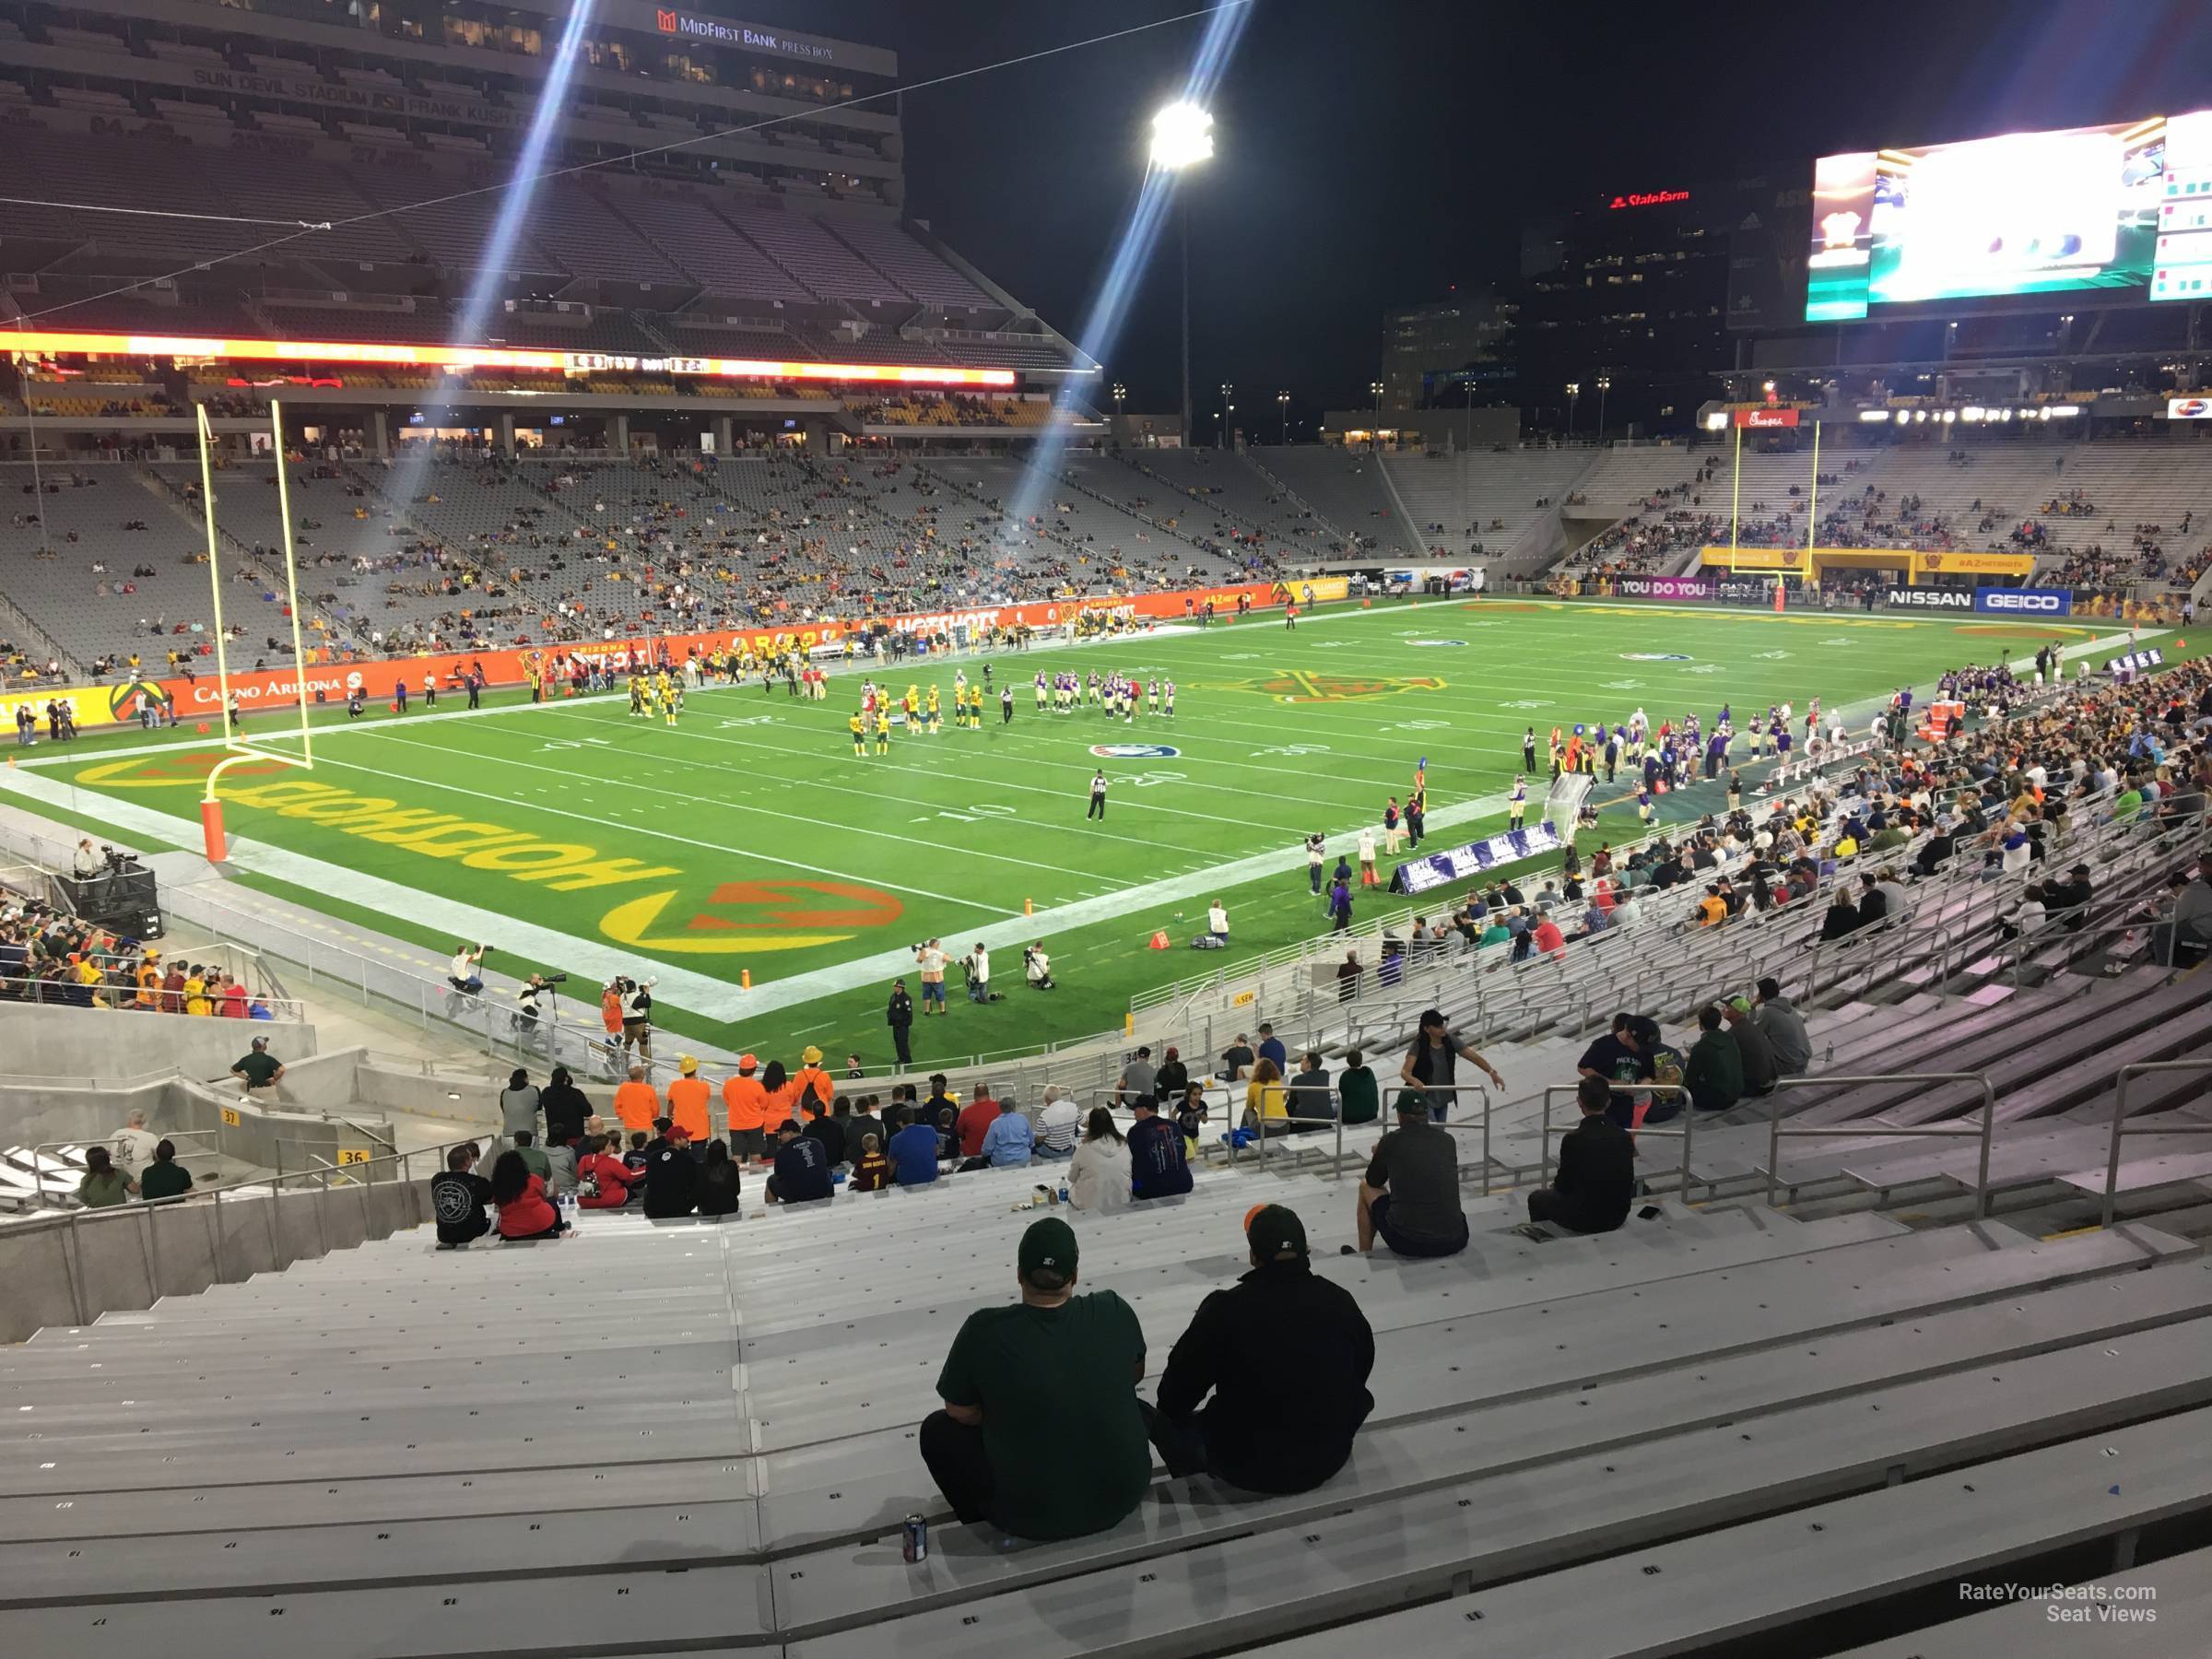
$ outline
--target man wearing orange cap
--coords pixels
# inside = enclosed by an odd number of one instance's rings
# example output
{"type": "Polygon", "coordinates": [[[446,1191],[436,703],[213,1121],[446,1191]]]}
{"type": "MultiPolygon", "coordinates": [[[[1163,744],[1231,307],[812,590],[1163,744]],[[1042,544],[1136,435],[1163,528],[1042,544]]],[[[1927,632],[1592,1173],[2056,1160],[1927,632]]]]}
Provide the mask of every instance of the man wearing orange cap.
{"type": "Polygon", "coordinates": [[[757,1077],[758,1058],[750,1053],[740,1055],[737,1071],[724,1083],[723,1096],[728,1117],[729,1145],[732,1157],[741,1159],[764,1156],[769,1100],[764,1087],[757,1077]]]}
{"type": "Polygon", "coordinates": [[[809,1045],[802,1053],[802,1067],[793,1079],[794,1085],[794,1110],[811,1117],[827,1112],[834,1093],[834,1086],[821,1066],[822,1053],[818,1047],[809,1045]]]}
{"type": "Polygon", "coordinates": [[[709,1082],[698,1076],[699,1063],[696,1057],[687,1054],[679,1058],[679,1076],[667,1089],[668,1115],[694,1142],[703,1146],[712,1135],[710,1113],[711,1091],[709,1082]]]}
{"type": "Polygon", "coordinates": [[[643,1067],[633,1065],[629,1070],[628,1079],[616,1089],[612,1106],[625,1130],[650,1132],[661,1112],[658,1093],[646,1079],[643,1067]]]}

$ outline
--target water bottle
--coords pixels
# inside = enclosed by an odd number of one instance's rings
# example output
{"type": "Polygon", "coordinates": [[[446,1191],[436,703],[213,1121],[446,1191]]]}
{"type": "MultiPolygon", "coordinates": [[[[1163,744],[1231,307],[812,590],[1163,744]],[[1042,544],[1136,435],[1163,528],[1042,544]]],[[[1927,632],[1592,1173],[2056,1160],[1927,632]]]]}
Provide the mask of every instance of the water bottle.
{"type": "Polygon", "coordinates": [[[1057,1195],[1059,1204],[1067,1206],[1070,1202],[1070,1191],[1067,1183],[1065,1180],[1059,1184],[1057,1195]]]}

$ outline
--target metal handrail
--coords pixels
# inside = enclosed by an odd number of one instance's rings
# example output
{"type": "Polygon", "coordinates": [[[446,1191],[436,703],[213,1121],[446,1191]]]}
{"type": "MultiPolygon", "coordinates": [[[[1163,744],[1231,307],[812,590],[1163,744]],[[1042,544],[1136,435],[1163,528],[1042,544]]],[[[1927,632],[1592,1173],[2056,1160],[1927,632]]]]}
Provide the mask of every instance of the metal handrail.
{"type": "Polygon", "coordinates": [[[2212,1070],[2212,1055],[2196,1059],[2130,1063],[2118,1071],[2110,1146],[2100,1212],[2100,1225],[2109,1229],[2114,1222],[2123,1137],[2131,1134],[2212,1134],[2212,1124],[2155,1124],[2130,1125],[2124,1119],[2129,1077],[2152,1073],[2202,1072],[2212,1070]]]}
{"type": "Polygon", "coordinates": [[[1995,1091],[1986,1074],[1978,1072],[1945,1072],[1783,1077],[1770,1098],[1767,1204],[1777,1206],[1781,1184],[1778,1167],[1780,1140],[1783,1137],[1888,1138],[1894,1136],[1978,1137],[1980,1146],[1973,1219],[1984,1220],[1988,1213],[1990,1160],[1994,1124],[1995,1091]],[[1980,1127],[1928,1125],[1902,1127],[1783,1127],[1779,1113],[1783,1089],[1792,1087],[1858,1086],[1899,1082],[1961,1082],[1976,1084],[1983,1094],[1980,1127]]]}
{"type": "MultiPolygon", "coordinates": [[[[80,1137],[39,1144],[20,1150],[32,1157],[52,1153],[62,1147],[82,1147],[105,1145],[104,1139],[80,1137]]],[[[178,1139],[219,1138],[220,1130],[210,1128],[199,1130],[179,1129],[159,1132],[159,1138],[178,1139]]],[[[32,1174],[37,1185],[37,1208],[42,1210],[56,1206],[49,1201],[59,1194],[50,1194],[44,1183],[45,1178],[34,1168],[32,1174]]],[[[220,1156],[219,1144],[214,1150],[220,1156]]],[[[67,1159],[56,1159],[66,1164],[67,1159]]]]}

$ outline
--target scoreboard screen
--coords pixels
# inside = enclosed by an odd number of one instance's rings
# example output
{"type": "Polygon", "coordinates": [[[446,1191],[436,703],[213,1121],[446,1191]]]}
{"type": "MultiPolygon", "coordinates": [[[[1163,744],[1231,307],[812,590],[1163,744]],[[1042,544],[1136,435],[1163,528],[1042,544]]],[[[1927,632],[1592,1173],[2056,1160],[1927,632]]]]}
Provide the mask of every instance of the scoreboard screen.
{"type": "Polygon", "coordinates": [[[1889,308],[2014,297],[2076,294],[2118,301],[2212,300],[2212,111],[2113,124],[1825,157],[1816,162],[1807,266],[1806,321],[1862,320],[1889,308]]]}

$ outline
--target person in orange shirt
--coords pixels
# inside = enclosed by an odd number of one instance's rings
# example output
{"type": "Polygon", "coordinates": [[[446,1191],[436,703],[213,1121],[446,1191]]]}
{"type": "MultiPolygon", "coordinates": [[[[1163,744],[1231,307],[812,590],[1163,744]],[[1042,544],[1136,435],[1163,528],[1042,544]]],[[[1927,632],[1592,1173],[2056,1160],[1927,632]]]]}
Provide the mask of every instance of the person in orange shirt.
{"type": "Polygon", "coordinates": [[[802,1067],[793,1079],[794,1087],[794,1110],[810,1119],[828,1111],[834,1093],[833,1084],[820,1065],[823,1055],[818,1047],[809,1045],[802,1053],[802,1067]]]}
{"type": "Polygon", "coordinates": [[[771,1060],[762,1068],[760,1080],[766,1100],[767,1109],[763,1125],[764,1157],[771,1159],[776,1149],[775,1134],[782,1123],[797,1115],[798,1085],[795,1078],[788,1078],[782,1062],[771,1060]]]}
{"type": "Polygon", "coordinates": [[[610,982],[603,991],[600,1008],[610,1051],[618,1047],[621,1031],[622,1017],[621,996],[618,982],[610,982]]]}
{"type": "Polygon", "coordinates": [[[722,1092],[728,1117],[729,1146],[733,1158],[756,1159],[765,1153],[765,1135],[770,1104],[766,1089],[756,1076],[757,1057],[750,1053],[740,1055],[737,1072],[726,1080],[722,1092]]]}
{"type": "Polygon", "coordinates": [[[702,1146],[712,1135],[710,1115],[711,1090],[708,1082],[698,1076],[699,1063],[696,1057],[685,1054],[679,1058],[679,1076],[667,1089],[668,1114],[674,1123],[683,1127],[695,1142],[702,1146]]]}
{"type": "Polygon", "coordinates": [[[628,1080],[617,1088],[613,1100],[613,1108],[625,1129],[650,1132],[656,1118],[661,1115],[661,1103],[657,1091],[646,1080],[643,1067],[634,1065],[629,1069],[628,1080]]]}

